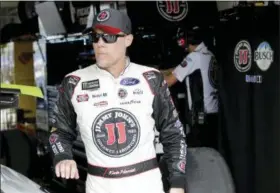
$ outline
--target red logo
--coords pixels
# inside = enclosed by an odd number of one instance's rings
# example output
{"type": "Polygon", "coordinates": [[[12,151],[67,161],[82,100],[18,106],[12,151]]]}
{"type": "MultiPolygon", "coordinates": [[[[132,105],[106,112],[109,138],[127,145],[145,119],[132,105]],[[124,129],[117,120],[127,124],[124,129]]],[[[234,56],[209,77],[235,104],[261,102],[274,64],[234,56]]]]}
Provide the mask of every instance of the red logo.
{"type": "Polygon", "coordinates": [[[185,169],[186,163],[184,161],[180,161],[177,165],[178,165],[178,169],[184,173],[185,173],[185,169]]]}
{"type": "Polygon", "coordinates": [[[97,17],[97,20],[102,22],[103,21],[107,21],[105,20],[109,19],[110,14],[109,13],[108,11],[103,11],[100,13],[99,14],[97,17]]]}
{"type": "Polygon", "coordinates": [[[240,40],[242,41],[238,42],[235,48],[234,53],[234,64],[238,71],[243,72],[244,72],[248,71],[251,67],[251,47],[248,41],[244,40],[240,40]]]}
{"type": "Polygon", "coordinates": [[[125,122],[119,122],[115,124],[114,123],[106,124],[105,123],[105,127],[107,131],[108,137],[107,141],[107,145],[113,145],[116,141],[115,128],[117,129],[119,136],[118,140],[117,138],[117,143],[120,144],[122,144],[126,142],[126,133],[125,122]]]}
{"type": "Polygon", "coordinates": [[[243,65],[247,64],[248,60],[248,50],[244,49],[240,49],[239,52],[239,65],[243,65]]]}
{"type": "Polygon", "coordinates": [[[122,157],[131,153],[138,145],[140,138],[140,126],[136,117],[132,114],[124,109],[115,108],[113,109],[109,109],[103,112],[97,116],[93,123],[92,128],[93,140],[96,146],[100,152],[110,157],[122,157]]]}
{"type": "Polygon", "coordinates": [[[56,142],[58,138],[58,135],[56,134],[51,134],[49,138],[50,145],[51,144],[57,143],[56,142]]]}
{"type": "Polygon", "coordinates": [[[84,102],[88,101],[89,97],[88,94],[83,94],[81,95],[77,95],[77,102],[84,102]]]}

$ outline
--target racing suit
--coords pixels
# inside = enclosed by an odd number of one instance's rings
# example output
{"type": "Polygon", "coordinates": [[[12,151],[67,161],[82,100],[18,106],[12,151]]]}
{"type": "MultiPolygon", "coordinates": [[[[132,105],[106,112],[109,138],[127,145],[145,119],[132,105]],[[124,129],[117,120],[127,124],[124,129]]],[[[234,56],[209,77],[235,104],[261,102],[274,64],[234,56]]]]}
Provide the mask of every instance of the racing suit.
{"type": "Polygon", "coordinates": [[[118,78],[114,78],[110,73],[94,65],[76,71],[65,76],[59,90],[59,95],[54,110],[54,115],[51,119],[53,128],[49,140],[54,156],[54,164],[65,159],[73,159],[72,150],[72,144],[79,132],[85,147],[88,164],[88,174],[86,184],[86,193],[141,193],[145,192],[158,193],[164,193],[161,174],[156,162],[156,155],[154,143],[155,135],[155,128],[160,132],[160,140],[163,145],[165,158],[167,162],[171,187],[178,188],[184,188],[186,181],[185,169],[186,159],[186,147],[184,131],[173,103],[167,85],[158,70],[133,63],[128,61],[125,70],[118,78]]]}

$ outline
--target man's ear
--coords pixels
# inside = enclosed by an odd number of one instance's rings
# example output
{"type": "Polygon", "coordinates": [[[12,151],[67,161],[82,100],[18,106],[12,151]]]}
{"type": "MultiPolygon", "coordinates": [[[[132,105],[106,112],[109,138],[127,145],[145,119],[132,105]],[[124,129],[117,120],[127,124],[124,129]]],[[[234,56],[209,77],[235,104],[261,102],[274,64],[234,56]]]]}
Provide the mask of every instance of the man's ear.
{"type": "Polygon", "coordinates": [[[130,34],[126,36],[125,39],[125,46],[128,47],[132,44],[133,40],[133,36],[134,35],[130,34]]]}

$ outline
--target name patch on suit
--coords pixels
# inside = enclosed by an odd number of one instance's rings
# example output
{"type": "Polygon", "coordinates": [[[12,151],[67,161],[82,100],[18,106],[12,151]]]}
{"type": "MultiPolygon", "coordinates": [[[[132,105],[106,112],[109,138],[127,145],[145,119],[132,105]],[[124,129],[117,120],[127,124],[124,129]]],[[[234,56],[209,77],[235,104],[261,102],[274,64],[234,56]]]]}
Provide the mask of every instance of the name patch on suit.
{"type": "Polygon", "coordinates": [[[82,82],[82,90],[96,90],[100,88],[99,79],[95,79],[97,80],[85,81],[87,82],[82,82]]]}

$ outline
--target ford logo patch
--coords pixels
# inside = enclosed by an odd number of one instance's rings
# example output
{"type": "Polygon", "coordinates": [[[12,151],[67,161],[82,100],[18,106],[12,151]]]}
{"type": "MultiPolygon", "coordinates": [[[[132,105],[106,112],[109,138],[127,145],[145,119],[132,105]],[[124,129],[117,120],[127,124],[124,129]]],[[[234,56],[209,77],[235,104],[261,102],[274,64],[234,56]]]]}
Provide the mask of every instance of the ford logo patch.
{"type": "Polygon", "coordinates": [[[125,78],[123,79],[122,79],[120,83],[121,85],[130,86],[138,84],[140,81],[138,79],[134,78],[125,78]]]}

